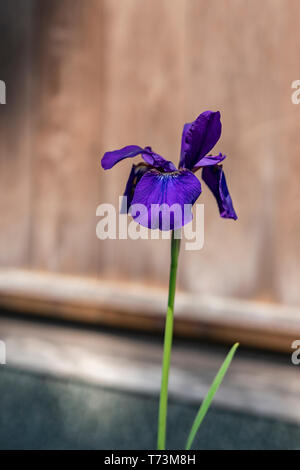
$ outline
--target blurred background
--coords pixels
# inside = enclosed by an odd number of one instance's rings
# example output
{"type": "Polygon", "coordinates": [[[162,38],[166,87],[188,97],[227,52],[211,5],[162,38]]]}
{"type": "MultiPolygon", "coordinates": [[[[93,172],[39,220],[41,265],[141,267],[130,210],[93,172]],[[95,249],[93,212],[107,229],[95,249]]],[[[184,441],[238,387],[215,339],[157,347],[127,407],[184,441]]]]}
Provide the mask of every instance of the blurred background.
{"type": "Polygon", "coordinates": [[[0,106],[0,340],[6,345],[6,364],[0,365],[0,445],[4,448],[153,448],[155,444],[155,425],[169,265],[169,242],[165,240],[101,240],[96,238],[96,208],[101,202],[118,205],[132,162],[125,161],[106,173],[99,167],[103,152],[132,144],[147,146],[177,164],[183,125],[206,109],[221,110],[223,133],[215,149],[226,154],[225,171],[239,221],[221,220],[211,194],[204,185],[200,201],[205,205],[205,242],[202,251],[182,251],[180,258],[171,395],[169,447],[180,448],[196,410],[231,343],[240,341],[240,349],[195,445],[199,448],[300,448],[300,380],[298,367],[291,362],[292,341],[300,339],[300,262],[299,134],[300,107],[292,103],[292,81],[299,79],[300,29],[300,3],[296,0],[51,0],[0,0],[0,79],[6,83],[6,104],[0,106]]]}

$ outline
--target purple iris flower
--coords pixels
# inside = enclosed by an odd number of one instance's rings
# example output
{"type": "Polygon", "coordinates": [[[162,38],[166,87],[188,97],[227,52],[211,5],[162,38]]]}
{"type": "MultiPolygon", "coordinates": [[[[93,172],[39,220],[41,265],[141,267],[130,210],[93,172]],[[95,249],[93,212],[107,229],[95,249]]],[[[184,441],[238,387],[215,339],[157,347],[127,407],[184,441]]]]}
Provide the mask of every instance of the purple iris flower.
{"type": "Polygon", "coordinates": [[[121,149],[105,153],[101,161],[102,166],[105,170],[111,168],[120,161],[126,158],[131,158],[141,154],[143,161],[136,165],[133,165],[127,182],[124,194],[126,203],[122,210],[130,213],[139,224],[149,228],[158,228],[162,230],[171,230],[179,228],[192,220],[192,207],[201,193],[201,185],[198,179],[194,174],[198,169],[202,168],[202,178],[212,192],[216,199],[221,217],[237,219],[231,198],[228,189],[222,165],[220,163],[227,157],[221,153],[217,155],[208,155],[219,139],[221,134],[220,112],[204,111],[194,122],[185,124],[183,129],[180,160],[178,170],[171,161],[167,161],[161,156],[152,151],[151,147],[142,148],[135,145],[125,147],[121,149]]]}

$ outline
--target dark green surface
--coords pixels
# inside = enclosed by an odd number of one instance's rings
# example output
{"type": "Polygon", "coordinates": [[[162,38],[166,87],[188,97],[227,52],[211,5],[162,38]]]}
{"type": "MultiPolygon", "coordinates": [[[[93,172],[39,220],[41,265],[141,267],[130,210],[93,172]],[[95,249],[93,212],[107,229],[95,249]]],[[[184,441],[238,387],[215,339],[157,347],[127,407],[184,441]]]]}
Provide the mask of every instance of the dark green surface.
{"type": "MultiPolygon", "coordinates": [[[[154,449],[156,440],[156,421],[158,400],[138,395],[107,390],[98,387],[21,372],[5,366],[0,366],[0,449],[154,449]]],[[[300,449],[300,426],[249,415],[212,408],[209,412],[196,439],[195,448],[204,449],[300,449]]],[[[198,407],[172,402],[169,409],[168,436],[168,448],[182,449],[190,426],[198,407]]]]}

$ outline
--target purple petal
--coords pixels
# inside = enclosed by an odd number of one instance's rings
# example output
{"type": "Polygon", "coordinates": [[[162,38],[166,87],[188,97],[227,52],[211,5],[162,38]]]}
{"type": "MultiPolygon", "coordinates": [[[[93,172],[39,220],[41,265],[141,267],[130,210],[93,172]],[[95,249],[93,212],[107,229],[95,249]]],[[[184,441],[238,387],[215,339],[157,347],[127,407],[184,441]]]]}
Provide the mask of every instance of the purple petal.
{"type": "Polygon", "coordinates": [[[176,166],[170,161],[165,160],[163,157],[156,153],[152,151],[151,147],[145,147],[142,157],[146,163],[150,164],[153,168],[158,168],[165,172],[172,172],[177,170],[176,166]]]}
{"type": "Polygon", "coordinates": [[[193,171],[194,171],[202,167],[215,165],[223,161],[226,157],[227,156],[222,154],[222,153],[218,153],[220,154],[216,156],[209,155],[202,158],[200,162],[196,165],[194,166],[193,171]]]}
{"type": "Polygon", "coordinates": [[[157,168],[165,172],[169,172],[176,171],[177,169],[174,164],[170,161],[165,160],[162,156],[152,151],[151,147],[145,147],[144,149],[138,146],[133,145],[131,146],[127,146],[121,149],[105,153],[101,161],[101,165],[105,170],[110,169],[117,163],[122,160],[127,158],[131,158],[137,156],[138,154],[142,154],[142,157],[146,163],[150,164],[152,167],[157,168]]]}
{"type": "Polygon", "coordinates": [[[224,172],[223,173],[222,165],[217,165],[215,166],[208,166],[204,168],[203,167],[202,176],[203,179],[214,195],[216,199],[219,208],[220,216],[224,218],[231,218],[236,220],[237,216],[233,206],[232,200],[228,190],[224,172]]]}
{"type": "Polygon", "coordinates": [[[126,158],[130,158],[134,157],[143,152],[143,150],[140,146],[130,145],[132,146],[127,146],[121,149],[105,153],[101,161],[101,163],[102,167],[106,170],[111,168],[117,163],[122,160],[126,158]]]}
{"type": "Polygon", "coordinates": [[[205,111],[201,114],[198,117],[194,122],[185,124],[183,129],[180,161],[179,168],[187,168],[192,170],[195,165],[200,165],[201,160],[215,145],[219,139],[221,134],[221,129],[220,112],[205,111]]]}
{"type": "Polygon", "coordinates": [[[128,212],[129,209],[133,198],[135,189],[137,184],[146,171],[149,171],[149,166],[146,165],[142,163],[141,163],[137,165],[132,165],[132,167],[126,186],[123,196],[122,204],[120,212],[123,214],[128,212]]]}
{"type": "Polygon", "coordinates": [[[130,211],[135,221],[141,225],[152,229],[169,230],[177,229],[184,225],[192,220],[192,214],[191,209],[201,192],[201,184],[195,175],[188,170],[183,170],[170,173],[162,173],[156,170],[150,170],[144,174],[136,187],[130,211]]]}

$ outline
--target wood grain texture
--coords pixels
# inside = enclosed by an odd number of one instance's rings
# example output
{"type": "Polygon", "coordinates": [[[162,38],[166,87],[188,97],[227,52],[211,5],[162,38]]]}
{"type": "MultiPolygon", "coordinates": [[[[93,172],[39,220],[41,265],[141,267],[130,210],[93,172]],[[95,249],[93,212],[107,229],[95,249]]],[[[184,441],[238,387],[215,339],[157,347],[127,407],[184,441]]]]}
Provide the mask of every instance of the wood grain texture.
{"type": "Polygon", "coordinates": [[[0,106],[0,262],[1,266],[29,266],[29,244],[31,217],[31,175],[32,137],[34,130],[34,109],[33,105],[34,83],[34,64],[33,53],[34,45],[32,32],[33,20],[33,1],[12,0],[10,4],[1,1],[0,8],[0,30],[1,34],[0,61],[0,76],[6,85],[6,104],[0,106]]]}
{"type": "MultiPolygon", "coordinates": [[[[182,252],[180,262],[179,287],[184,291],[196,294],[259,301],[268,301],[298,307],[300,303],[299,276],[299,238],[300,231],[298,181],[300,169],[298,160],[300,107],[291,104],[291,82],[298,78],[300,43],[298,23],[300,4],[298,0],[224,0],[222,9],[218,0],[70,0],[37,2],[35,14],[29,9],[25,15],[28,27],[24,29],[22,58],[12,49],[16,64],[21,60],[27,85],[18,89],[19,106],[10,119],[1,119],[0,163],[1,167],[1,236],[0,259],[2,267],[17,266],[83,276],[92,276],[113,281],[129,281],[166,287],[168,275],[169,247],[167,241],[122,240],[100,241],[96,238],[96,208],[99,203],[117,203],[125,185],[131,162],[124,162],[107,173],[99,168],[100,157],[105,151],[129,144],[150,145],[158,152],[177,163],[180,149],[180,137],[183,123],[192,120],[204,109],[221,109],[224,134],[215,149],[228,155],[225,171],[239,217],[237,222],[220,219],[213,199],[204,184],[200,201],[205,203],[205,247],[199,252],[182,252]]],[[[12,29],[12,16],[7,19],[12,29]]]]}
{"type": "Polygon", "coordinates": [[[98,154],[100,145],[102,117],[101,112],[103,54],[100,47],[103,24],[102,6],[96,1],[83,2],[79,0],[40,2],[38,17],[40,21],[38,32],[41,42],[38,63],[38,88],[36,97],[38,114],[38,123],[34,139],[33,196],[31,244],[31,266],[46,269],[50,271],[65,271],[83,273],[97,273],[97,246],[95,234],[95,212],[100,192],[97,171],[99,165],[98,154]]]}

